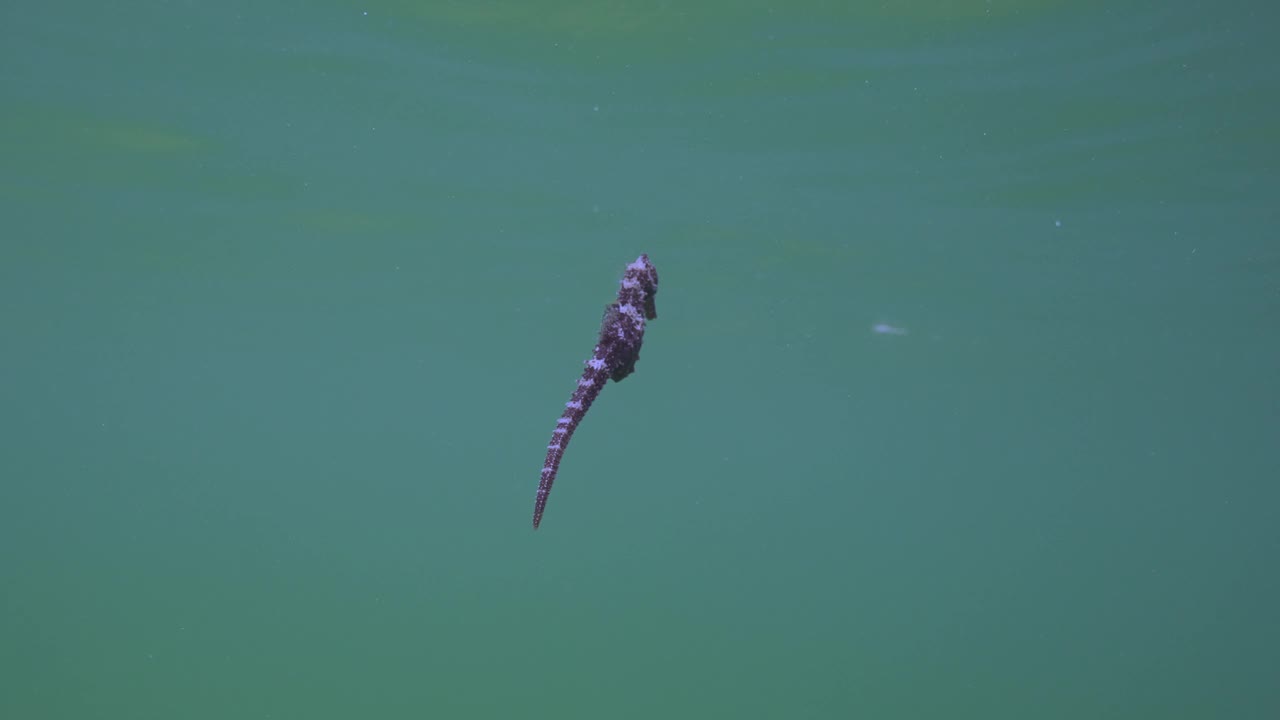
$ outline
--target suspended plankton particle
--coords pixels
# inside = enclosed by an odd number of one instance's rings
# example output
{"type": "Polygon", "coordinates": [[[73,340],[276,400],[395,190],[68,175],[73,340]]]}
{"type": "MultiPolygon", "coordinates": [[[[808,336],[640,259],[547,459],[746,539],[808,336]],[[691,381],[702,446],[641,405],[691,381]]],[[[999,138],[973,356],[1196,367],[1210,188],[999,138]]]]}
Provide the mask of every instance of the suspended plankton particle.
{"type": "Polygon", "coordinates": [[[909,330],[905,328],[899,327],[884,323],[877,323],[872,326],[872,331],[878,334],[887,335],[904,336],[909,334],[909,330]]]}

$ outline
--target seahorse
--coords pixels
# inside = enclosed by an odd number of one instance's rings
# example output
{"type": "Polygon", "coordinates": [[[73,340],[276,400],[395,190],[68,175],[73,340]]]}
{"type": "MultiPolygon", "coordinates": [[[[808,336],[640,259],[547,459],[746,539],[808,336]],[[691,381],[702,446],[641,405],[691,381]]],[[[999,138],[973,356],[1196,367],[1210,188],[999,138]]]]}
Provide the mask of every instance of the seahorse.
{"type": "Polygon", "coordinates": [[[608,380],[620,382],[634,372],[643,340],[647,321],[658,318],[654,299],[658,286],[658,274],[645,253],[627,266],[615,301],[606,306],[596,346],[563,413],[558,420],[547,450],[536,497],[533,515],[533,529],[539,527],[549,494],[571,437],[608,380]]]}

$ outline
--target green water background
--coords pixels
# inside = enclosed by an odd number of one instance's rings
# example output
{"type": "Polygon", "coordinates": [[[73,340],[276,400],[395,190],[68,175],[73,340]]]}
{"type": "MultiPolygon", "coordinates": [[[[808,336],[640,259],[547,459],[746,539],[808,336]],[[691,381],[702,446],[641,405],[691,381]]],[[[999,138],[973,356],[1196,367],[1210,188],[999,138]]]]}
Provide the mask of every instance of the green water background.
{"type": "Polygon", "coordinates": [[[582,2],[234,1],[4,4],[0,28],[0,717],[41,718],[1245,718],[1280,718],[1280,404],[1280,243],[1276,242],[1280,128],[1273,6],[1258,2],[582,2]],[[658,307],[636,375],[606,389],[573,442],[540,531],[528,526],[543,450],[626,263],[647,251],[662,275],[658,307]]]}

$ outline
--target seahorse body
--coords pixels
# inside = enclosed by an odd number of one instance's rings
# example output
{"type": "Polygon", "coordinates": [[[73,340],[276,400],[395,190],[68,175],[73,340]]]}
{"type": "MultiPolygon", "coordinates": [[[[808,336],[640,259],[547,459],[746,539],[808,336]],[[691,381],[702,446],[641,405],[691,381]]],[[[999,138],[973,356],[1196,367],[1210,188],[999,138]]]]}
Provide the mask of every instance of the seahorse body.
{"type": "Polygon", "coordinates": [[[558,420],[548,447],[534,506],[533,527],[538,529],[550,491],[569,441],[582,419],[609,379],[619,382],[632,373],[638,360],[647,320],[657,319],[655,300],[659,278],[647,255],[642,254],[636,261],[627,266],[616,300],[606,307],[596,346],[562,415],[558,420]]]}

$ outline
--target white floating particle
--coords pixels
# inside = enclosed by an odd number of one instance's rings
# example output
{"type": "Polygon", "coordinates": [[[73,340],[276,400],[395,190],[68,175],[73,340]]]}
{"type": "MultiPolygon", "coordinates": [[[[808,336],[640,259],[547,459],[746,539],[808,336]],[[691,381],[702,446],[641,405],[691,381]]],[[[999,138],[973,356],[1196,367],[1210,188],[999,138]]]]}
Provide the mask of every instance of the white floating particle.
{"type": "Polygon", "coordinates": [[[878,334],[889,335],[904,336],[909,334],[909,329],[894,326],[884,323],[878,323],[872,326],[872,331],[878,334]]]}

